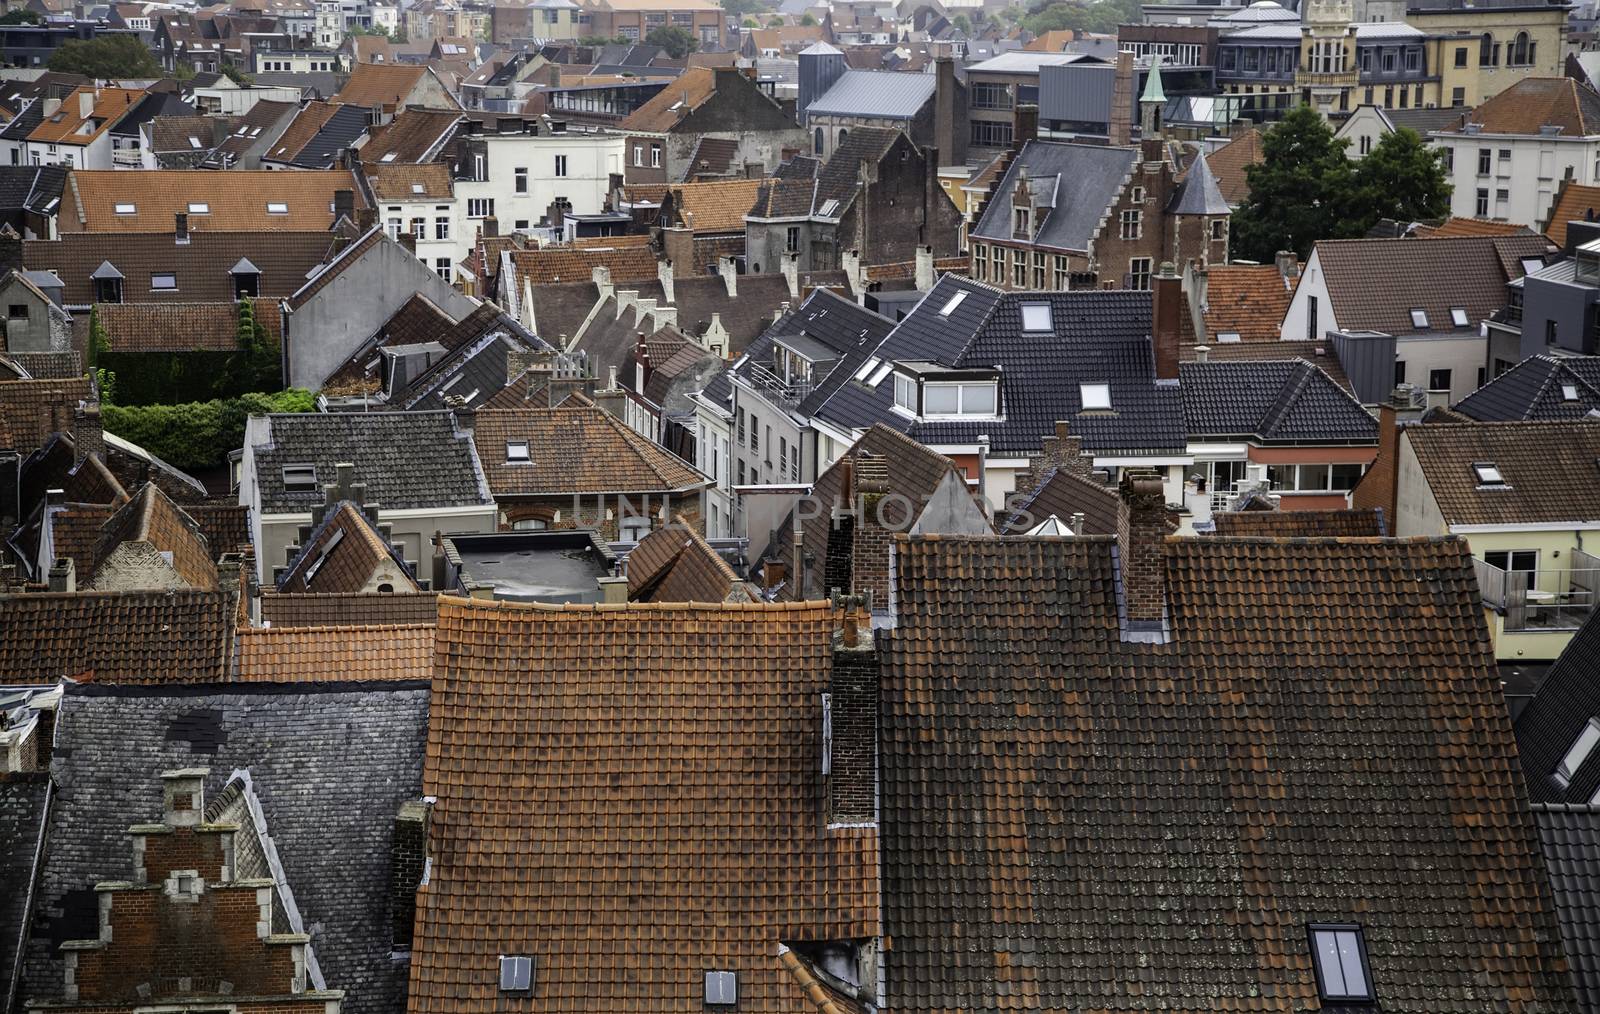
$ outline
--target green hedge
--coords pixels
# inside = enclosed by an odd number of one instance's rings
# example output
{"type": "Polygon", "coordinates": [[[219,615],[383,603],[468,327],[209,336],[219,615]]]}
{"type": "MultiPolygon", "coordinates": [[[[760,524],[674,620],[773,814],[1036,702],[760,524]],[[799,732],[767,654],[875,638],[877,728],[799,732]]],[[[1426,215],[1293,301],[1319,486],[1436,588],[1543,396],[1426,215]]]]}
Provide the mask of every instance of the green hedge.
{"type": "MultiPolygon", "coordinates": [[[[228,453],[242,447],[246,420],[250,415],[277,412],[309,412],[315,410],[314,395],[308,391],[293,389],[271,394],[253,393],[230,399],[159,405],[101,404],[104,429],[142,447],[178,468],[195,470],[219,467],[226,463],[228,453]]],[[[116,380],[118,396],[122,398],[122,377],[116,380]]]]}
{"type": "Polygon", "coordinates": [[[149,405],[236,398],[248,393],[277,389],[280,385],[279,367],[275,356],[264,362],[259,354],[251,351],[127,352],[108,350],[97,353],[95,366],[114,374],[116,398],[125,405],[149,405]]]}

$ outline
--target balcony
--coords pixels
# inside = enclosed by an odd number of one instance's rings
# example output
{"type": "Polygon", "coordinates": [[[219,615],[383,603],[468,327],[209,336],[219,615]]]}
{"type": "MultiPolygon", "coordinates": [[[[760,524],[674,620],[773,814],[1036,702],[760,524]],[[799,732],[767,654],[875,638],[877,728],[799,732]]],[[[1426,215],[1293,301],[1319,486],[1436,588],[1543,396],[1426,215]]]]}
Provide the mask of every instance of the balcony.
{"type": "Polygon", "coordinates": [[[740,373],[763,397],[789,408],[795,407],[812,392],[812,383],[808,380],[785,380],[781,375],[754,363],[746,365],[740,373]]]}
{"type": "Polygon", "coordinates": [[[116,169],[143,169],[142,154],[142,149],[136,148],[120,148],[112,150],[111,155],[112,167],[116,169]]]}
{"type": "Polygon", "coordinates": [[[1484,606],[1504,616],[1503,630],[1510,632],[1543,631],[1570,631],[1579,628],[1593,612],[1600,597],[1600,559],[1578,550],[1571,550],[1572,568],[1508,572],[1478,559],[1473,560],[1484,606]]]}

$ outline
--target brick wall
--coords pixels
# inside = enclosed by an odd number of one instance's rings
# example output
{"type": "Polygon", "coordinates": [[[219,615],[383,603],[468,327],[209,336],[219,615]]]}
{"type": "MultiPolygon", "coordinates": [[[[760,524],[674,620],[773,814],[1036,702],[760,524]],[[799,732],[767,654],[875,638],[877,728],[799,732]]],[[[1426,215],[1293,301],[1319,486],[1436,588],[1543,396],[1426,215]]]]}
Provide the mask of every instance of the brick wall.
{"type": "Polygon", "coordinates": [[[189,827],[176,827],[167,832],[144,835],[143,883],[158,884],[166,879],[175,870],[196,870],[209,881],[220,879],[224,862],[222,835],[214,832],[199,832],[189,827]]]}
{"type": "Polygon", "coordinates": [[[1377,454],[1369,469],[1351,493],[1350,503],[1353,508],[1365,510],[1382,508],[1390,525],[1394,524],[1397,490],[1399,428],[1398,415],[1394,404],[1382,404],[1379,409],[1377,454]]]}
{"type": "Polygon", "coordinates": [[[396,818],[392,851],[391,906],[394,948],[409,950],[412,941],[417,891],[426,864],[427,812],[426,803],[407,803],[396,818]]]}
{"type": "Polygon", "coordinates": [[[831,769],[828,778],[829,822],[850,823],[876,821],[876,754],[878,711],[878,662],[870,641],[870,633],[865,633],[866,646],[844,646],[836,640],[829,688],[831,707],[831,769]]]}
{"type": "Polygon", "coordinates": [[[1128,506],[1126,536],[1120,540],[1119,553],[1124,595],[1128,620],[1135,622],[1154,622],[1163,619],[1165,605],[1163,561],[1163,545],[1166,535],[1166,507],[1164,487],[1158,474],[1129,472],[1124,474],[1119,492],[1128,506]]]}

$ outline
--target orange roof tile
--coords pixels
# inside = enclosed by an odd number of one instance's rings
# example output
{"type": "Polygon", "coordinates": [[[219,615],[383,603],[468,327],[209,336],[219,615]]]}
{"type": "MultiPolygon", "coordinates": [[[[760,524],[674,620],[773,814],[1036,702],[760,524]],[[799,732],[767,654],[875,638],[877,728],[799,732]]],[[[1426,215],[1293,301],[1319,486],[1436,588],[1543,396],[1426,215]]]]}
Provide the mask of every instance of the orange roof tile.
{"type": "Polygon", "coordinates": [[[65,98],[56,112],[42,121],[28,136],[28,141],[80,146],[88,145],[136,105],[146,94],[144,90],[106,87],[97,89],[86,86],[77,89],[65,98]],[[81,100],[84,95],[94,96],[94,103],[88,117],[81,116],[81,100]]]}
{"type": "Polygon", "coordinates": [[[1483,133],[1538,136],[1547,126],[1559,126],[1561,135],[1570,138],[1600,134],[1600,96],[1571,78],[1524,78],[1478,106],[1470,115],[1468,122],[1479,124],[1483,133]]]}
{"type": "Polygon", "coordinates": [[[418,64],[359,63],[353,68],[349,81],[331,98],[332,103],[366,106],[380,105],[386,108],[392,108],[402,102],[429,70],[426,66],[418,64]]]}
{"type": "Polygon", "coordinates": [[[453,195],[453,184],[448,166],[441,163],[414,164],[395,163],[387,165],[369,164],[364,167],[376,200],[385,201],[450,200],[453,195]]]}
{"type": "Polygon", "coordinates": [[[1259,130],[1252,128],[1236,136],[1226,144],[1206,156],[1207,165],[1216,179],[1217,185],[1224,199],[1231,205],[1239,205],[1249,197],[1249,186],[1246,171],[1249,166],[1259,164],[1263,161],[1262,135],[1259,130]]]}
{"type": "Polygon", "coordinates": [[[658,277],[657,258],[648,244],[648,237],[638,237],[646,242],[634,242],[634,237],[615,237],[623,242],[605,245],[557,246],[533,250],[514,250],[509,253],[509,258],[517,277],[541,284],[591,280],[593,267],[608,267],[613,283],[653,280],[658,277]]]}
{"type": "MultiPolygon", "coordinates": [[[[1496,236],[1529,233],[1533,232],[1524,225],[1507,222],[1465,217],[1450,217],[1439,225],[1428,230],[1424,238],[1447,238],[1459,236],[1496,236]]],[[[1423,235],[1419,228],[1418,235],[1423,235]]]]}
{"type": "Polygon", "coordinates": [[[1216,342],[1221,333],[1238,333],[1240,342],[1278,341],[1283,319],[1293,295],[1293,281],[1287,281],[1275,265],[1212,265],[1207,268],[1207,286],[1203,317],[1210,340],[1216,342]]]}
{"type": "Polygon", "coordinates": [[[711,481],[676,455],[640,435],[606,411],[583,397],[572,397],[557,408],[491,410],[476,412],[473,435],[488,484],[497,497],[511,495],[565,495],[577,493],[665,492],[700,489],[711,481]],[[508,461],[507,440],[527,441],[530,461],[508,461]]]}
{"type": "Polygon", "coordinates": [[[664,89],[622,120],[618,126],[621,131],[636,133],[665,133],[712,95],[715,91],[715,70],[696,67],[687,71],[675,79],[664,89]]]}
{"type": "Polygon", "coordinates": [[[67,195],[58,221],[61,232],[173,233],[176,213],[186,213],[191,232],[326,232],[333,223],[334,195],[341,190],[353,191],[359,208],[359,190],[349,169],[317,171],[257,171],[151,170],[140,172],[76,170],[69,177],[67,195]]]}
{"type": "Polygon", "coordinates": [[[433,671],[435,628],[431,623],[387,626],[352,626],[241,628],[239,632],[238,679],[248,682],[285,682],[431,679],[433,671]]]}
{"type": "Polygon", "coordinates": [[[765,181],[761,179],[732,179],[709,182],[680,184],[669,187],[667,199],[672,204],[673,224],[697,232],[722,232],[743,231],[745,217],[754,205],[759,191],[765,181]]]}
{"type": "Polygon", "coordinates": [[[1544,229],[1546,236],[1558,246],[1565,248],[1568,221],[1581,221],[1600,216],[1600,187],[1563,182],[1544,229]]]}

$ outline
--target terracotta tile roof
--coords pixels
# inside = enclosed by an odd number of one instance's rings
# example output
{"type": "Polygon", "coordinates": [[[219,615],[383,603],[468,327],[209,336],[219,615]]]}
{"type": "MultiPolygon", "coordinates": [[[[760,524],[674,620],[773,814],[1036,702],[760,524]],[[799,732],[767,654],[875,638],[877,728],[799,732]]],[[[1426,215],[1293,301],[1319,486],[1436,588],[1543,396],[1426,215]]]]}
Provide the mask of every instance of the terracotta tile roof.
{"type": "Polygon", "coordinates": [[[238,679],[248,682],[282,682],[396,680],[430,680],[433,674],[435,627],[431,624],[416,625],[247,628],[239,631],[238,679]]]}
{"type": "Polygon", "coordinates": [[[305,593],[284,595],[265,588],[260,599],[260,618],[263,623],[276,627],[312,627],[330,625],[369,625],[400,626],[416,624],[432,624],[436,621],[438,596],[431,592],[403,593],[305,593]]]}
{"type": "Polygon", "coordinates": [[[93,574],[96,557],[96,548],[100,541],[103,528],[117,508],[110,504],[70,504],[51,516],[51,545],[55,559],[67,558],[73,560],[76,580],[87,584],[89,576],[93,574]]]}
{"type": "Polygon", "coordinates": [[[715,70],[706,68],[689,69],[676,78],[664,89],[622,120],[617,127],[621,131],[631,133],[665,133],[715,93],[715,70]]]}
{"type": "Polygon", "coordinates": [[[375,197],[378,201],[453,200],[453,183],[448,166],[441,163],[411,164],[397,162],[389,165],[370,163],[364,166],[375,197]]]}
{"type": "Polygon", "coordinates": [[[586,282],[592,280],[594,267],[604,266],[609,269],[612,282],[617,284],[658,278],[657,259],[647,236],[632,237],[613,237],[598,245],[561,245],[535,249],[510,251],[509,258],[515,272],[519,292],[524,279],[539,285],[566,282],[586,282]]]}
{"type": "Polygon", "coordinates": [[[1203,319],[1211,343],[1217,343],[1219,335],[1230,332],[1238,334],[1240,342],[1279,341],[1282,322],[1293,296],[1294,280],[1287,280],[1275,265],[1217,265],[1206,268],[1207,283],[1203,319]]]}
{"type": "Polygon", "coordinates": [[[410,108],[398,112],[389,123],[374,129],[361,149],[361,158],[375,164],[425,162],[437,158],[457,125],[463,121],[462,113],[451,110],[430,110],[410,108]],[[390,154],[394,157],[385,161],[390,154]]]}
{"type": "Polygon", "coordinates": [[[63,99],[56,113],[43,119],[27,137],[30,142],[59,144],[77,147],[87,146],[114,125],[138,103],[146,94],[143,90],[107,87],[98,88],[86,86],[77,89],[63,99]],[[94,96],[89,117],[81,116],[81,97],[86,95],[94,96]]]}
{"type": "Polygon", "coordinates": [[[0,671],[13,681],[52,681],[63,675],[87,676],[99,682],[146,683],[218,681],[226,677],[237,608],[234,596],[222,591],[179,590],[171,591],[48,593],[0,596],[0,671]]]}
{"type": "Polygon", "coordinates": [[[334,156],[339,149],[350,147],[366,133],[370,113],[361,108],[314,100],[301,109],[278,137],[262,155],[263,162],[303,169],[326,169],[333,165],[334,156]]]}
{"type": "Polygon", "coordinates": [[[653,530],[630,551],[626,559],[630,601],[666,603],[711,603],[756,601],[752,591],[693,527],[679,517],[673,523],[653,530]]]}
{"type": "Polygon", "coordinates": [[[212,303],[140,304],[138,303],[96,304],[95,315],[106,334],[111,351],[142,352],[186,351],[197,350],[234,351],[239,348],[237,305],[231,302],[212,303]]]}
{"type": "Polygon", "coordinates": [[[190,232],[326,232],[334,222],[333,207],[337,190],[355,190],[358,209],[362,203],[351,171],[332,169],[300,172],[234,170],[224,173],[202,170],[150,170],[133,173],[111,170],[76,170],[70,175],[59,226],[62,232],[174,233],[176,212],[187,213],[190,232]],[[206,205],[206,213],[191,212],[191,205],[206,205]],[[131,213],[117,213],[117,206],[134,206],[131,213]],[[285,205],[284,213],[273,213],[271,205],[285,205]]]}
{"type": "Polygon", "coordinates": [[[1215,534],[1221,536],[1255,536],[1272,538],[1363,537],[1381,537],[1389,535],[1381,507],[1357,510],[1308,510],[1230,511],[1214,513],[1215,534]]]}
{"type": "Polygon", "coordinates": [[[473,436],[488,483],[496,498],[521,495],[568,495],[582,493],[660,492],[698,490],[712,481],[662,447],[642,437],[611,414],[582,398],[571,398],[559,408],[479,411],[476,415],[473,436]],[[526,463],[507,462],[508,440],[526,440],[531,460],[526,463]]]}
{"type": "Polygon", "coordinates": [[[706,970],[735,970],[740,1009],[755,1012],[802,1010],[807,994],[775,959],[783,941],[857,941],[877,934],[877,826],[825,824],[826,792],[817,761],[822,736],[819,695],[831,687],[833,613],[825,604],[714,606],[539,607],[446,598],[441,601],[424,792],[436,798],[430,825],[432,875],[418,902],[409,996],[415,1013],[497,1009],[496,961],[501,954],[537,955],[540,1009],[630,1012],[700,1009],[706,970]]]}
{"type": "MultiPolygon", "coordinates": [[[[341,502],[329,512],[275,583],[279,594],[311,592],[328,593],[354,593],[366,590],[380,568],[409,573],[397,549],[385,542],[380,533],[354,503],[341,502]]],[[[391,588],[390,592],[407,592],[420,590],[414,581],[391,588]]]]}
{"type": "Polygon", "coordinates": [[[1556,246],[1565,248],[1568,221],[1583,221],[1600,215],[1600,186],[1590,186],[1564,181],[1553,205],[1548,219],[1544,224],[1544,233],[1556,246]]]}
{"type": "Polygon", "coordinates": [[[153,483],[147,483],[103,525],[95,551],[95,563],[92,580],[87,572],[78,578],[91,585],[102,579],[105,564],[115,551],[126,543],[144,543],[163,555],[189,588],[213,590],[219,586],[215,558],[197,524],[179,508],[153,483]]]}
{"type": "Polygon", "coordinates": [[[232,117],[217,117],[197,114],[193,115],[164,115],[155,117],[151,122],[151,147],[154,152],[193,154],[197,152],[208,151],[216,146],[219,136],[225,137],[237,127],[239,119],[232,117]]]}
{"type": "Polygon", "coordinates": [[[1555,921],[1467,546],[1460,540],[1166,538],[1153,562],[1166,587],[1168,643],[1127,643],[1120,637],[1114,539],[899,538],[896,626],[880,633],[884,935],[893,942],[889,992],[894,1010],[1302,1011],[1320,1006],[1308,924],[1359,922],[1382,1009],[1476,1011],[1570,1001],[1555,921]]]}
{"type": "Polygon", "coordinates": [[[1473,423],[1408,427],[1405,434],[1446,525],[1502,524],[1507,525],[1600,521],[1600,421],[1588,419],[1578,421],[1473,423]],[[1477,475],[1474,464],[1494,464],[1503,478],[1503,484],[1483,484],[1477,475]]]}
{"type": "Polygon", "coordinates": [[[668,184],[626,184],[621,189],[621,200],[626,203],[644,202],[658,205],[664,198],[669,188],[668,184]]]}
{"type": "Polygon", "coordinates": [[[1481,125],[1482,134],[1540,135],[1546,126],[1559,126],[1561,137],[1574,138],[1600,134],[1600,96],[1571,78],[1523,78],[1476,107],[1467,122],[1481,125]]]}
{"type": "MultiPolygon", "coordinates": [[[[261,297],[270,301],[289,295],[305,283],[307,273],[323,262],[330,249],[330,235],[322,230],[273,234],[269,241],[259,232],[195,233],[187,245],[175,244],[171,232],[135,234],[73,233],[56,240],[24,240],[23,260],[30,269],[53,270],[65,284],[64,302],[71,307],[89,306],[97,297],[91,276],[105,263],[123,276],[123,302],[172,304],[231,301],[234,297],[234,277],[229,273],[242,257],[258,267],[261,297]],[[168,271],[176,276],[177,290],[151,290],[151,274],[168,271]]],[[[256,317],[276,331],[277,308],[269,303],[270,311],[256,317]]],[[[283,172],[272,175],[285,176],[305,174],[283,172]]],[[[218,172],[201,175],[235,175],[218,172]]]]}
{"type": "Polygon", "coordinates": [[[420,64],[389,64],[359,63],[352,70],[350,78],[331,101],[338,104],[346,104],[366,107],[381,106],[390,111],[405,99],[428,72],[428,67],[420,64]]]}
{"type": "Polygon", "coordinates": [[[88,377],[64,379],[0,381],[0,445],[27,454],[42,446],[51,433],[72,430],[75,410],[93,400],[93,389],[88,377]]]}
{"type": "Polygon", "coordinates": [[[1224,198],[1230,205],[1239,206],[1249,197],[1249,187],[1246,171],[1249,166],[1261,163],[1264,158],[1261,133],[1258,129],[1252,128],[1234,136],[1229,142],[1207,156],[1206,161],[1224,198]]]}
{"type": "MultiPolygon", "coordinates": [[[[688,229],[695,233],[743,232],[745,217],[755,205],[756,199],[765,181],[760,179],[740,179],[672,185],[664,201],[670,203],[671,225],[688,229]]],[[[663,207],[663,225],[667,225],[668,208],[663,207]]]]}
{"type": "Polygon", "coordinates": [[[372,339],[355,352],[324,382],[323,391],[330,394],[351,394],[366,390],[369,394],[382,386],[374,353],[379,348],[436,341],[440,341],[459,326],[446,313],[424,295],[416,292],[395,312],[372,339]]]}
{"type": "Polygon", "coordinates": [[[1527,234],[1533,231],[1520,224],[1475,218],[1452,216],[1436,227],[1421,227],[1413,234],[1425,238],[1449,238],[1461,236],[1498,236],[1527,234]]]}

